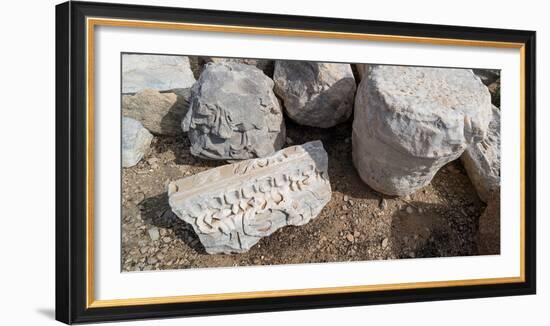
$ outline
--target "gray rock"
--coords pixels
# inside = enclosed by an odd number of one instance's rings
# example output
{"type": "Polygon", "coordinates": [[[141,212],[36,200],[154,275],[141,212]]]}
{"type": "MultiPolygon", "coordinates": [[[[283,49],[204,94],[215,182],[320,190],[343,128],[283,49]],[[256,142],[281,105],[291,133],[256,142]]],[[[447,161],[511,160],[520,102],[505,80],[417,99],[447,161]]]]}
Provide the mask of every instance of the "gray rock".
{"type": "Polygon", "coordinates": [[[500,224],[501,218],[500,209],[501,205],[500,200],[500,188],[490,193],[485,210],[479,218],[479,225],[476,242],[478,247],[478,254],[483,255],[493,255],[500,254],[500,234],[501,228],[500,224]]]}
{"type": "Polygon", "coordinates": [[[321,141],[313,141],[302,145],[288,147],[266,158],[253,159],[218,167],[172,182],[168,186],[169,205],[174,213],[181,219],[191,225],[208,253],[237,253],[246,252],[263,237],[268,236],[280,228],[289,225],[304,225],[316,217],[331,199],[331,190],[328,173],[328,158],[321,141]]]}
{"type": "Polygon", "coordinates": [[[122,117],[122,167],[130,167],[136,165],[149,150],[153,135],[146,130],[139,121],[126,117],[122,117]]]}
{"type": "Polygon", "coordinates": [[[147,88],[155,89],[160,91],[181,88],[188,88],[192,86],[195,81],[190,65],[188,57],[184,56],[130,54],[124,54],[122,57],[122,94],[135,93],[147,88]]]}
{"type": "Polygon", "coordinates": [[[489,129],[485,138],[480,142],[472,145],[467,148],[461,156],[461,160],[466,171],[469,177],[477,191],[479,196],[484,202],[488,202],[491,192],[500,189],[500,110],[494,106],[492,108],[492,119],[489,125],[489,129]]]}
{"type": "Polygon", "coordinates": [[[263,71],[267,76],[272,77],[274,68],[274,60],[264,59],[238,58],[231,58],[209,57],[201,57],[202,61],[206,63],[220,63],[231,62],[245,64],[254,66],[263,71]]]}
{"type": "Polygon", "coordinates": [[[385,210],[387,207],[387,203],[385,199],[383,198],[381,198],[379,202],[379,207],[381,210],[385,210]]]}
{"type": "Polygon", "coordinates": [[[289,117],[299,124],[316,127],[327,128],[345,121],[351,116],[353,109],[353,104],[356,88],[355,81],[350,64],[319,63],[302,61],[277,61],[275,65],[274,78],[276,94],[283,100],[285,109],[289,117]]]}
{"type": "Polygon", "coordinates": [[[500,108],[500,101],[501,85],[500,78],[491,84],[487,86],[492,98],[492,103],[498,108],[500,108]]]}
{"type": "Polygon", "coordinates": [[[181,122],[187,113],[189,105],[190,88],[173,90],[170,92],[162,93],[153,89],[145,89],[133,95],[123,95],[122,104],[122,111],[124,116],[130,117],[139,121],[152,133],[162,135],[176,135],[182,133],[181,126],[181,122]]]}
{"type": "Polygon", "coordinates": [[[273,81],[253,66],[230,62],[216,64],[212,63],[207,64],[199,79],[192,89],[190,108],[185,118],[182,122],[182,130],[187,131],[191,144],[191,154],[202,158],[232,160],[255,158],[268,156],[283,146],[285,138],[285,129],[282,111],[278,101],[273,91],[273,81]]]}
{"type": "Polygon", "coordinates": [[[492,69],[473,69],[473,71],[481,80],[486,86],[488,86],[493,83],[500,78],[500,70],[492,69]]]}
{"type": "Polygon", "coordinates": [[[391,195],[407,195],[429,184],[436,172],[445,164],[458,158],[468,146],[479,142],[485,137],[491,117],[491,98],[487,89],[471,70],[463,69],[368,65],[365,77],[360,84],[356,97],[352,139],[352,151],[354,164],[362,180],[379,192],[391,195]]]}

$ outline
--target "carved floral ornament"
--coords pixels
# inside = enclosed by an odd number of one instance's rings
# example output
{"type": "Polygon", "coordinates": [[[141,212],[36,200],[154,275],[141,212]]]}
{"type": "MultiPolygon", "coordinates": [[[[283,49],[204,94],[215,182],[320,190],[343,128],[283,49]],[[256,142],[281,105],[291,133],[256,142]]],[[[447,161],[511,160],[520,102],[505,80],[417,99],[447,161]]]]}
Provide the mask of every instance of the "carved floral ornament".
{"type": "Polygon", "coordinates": [[[331,196],[330,184],[327,170],[327,157],[320,141],[316,141],[284,149],[267,158],[249,160],[212,169],[171,183],[168,190],[170,206],[181,219],[191,224],[209,253],[222,252],[239,252],[246,251],[262,237],[267,236],[285,225],[302,225],[307,223],[318,215],[331,196]]]}

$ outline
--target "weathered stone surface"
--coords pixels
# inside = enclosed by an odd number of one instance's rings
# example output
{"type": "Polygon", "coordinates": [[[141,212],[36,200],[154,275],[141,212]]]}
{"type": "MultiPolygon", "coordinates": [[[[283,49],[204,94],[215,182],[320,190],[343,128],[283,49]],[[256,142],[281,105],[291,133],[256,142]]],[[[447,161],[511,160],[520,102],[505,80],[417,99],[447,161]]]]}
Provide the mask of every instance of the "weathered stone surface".
{"type": "Polygon", "coordinates": [[[463,165],[467,172],[469,177],[477,191],[479,196],[486,203],[490,197],[490,193],[500,188],[500,110],[494,106],[492,108],[492,119],[489,124],[489,128],[486,136],[481,142],[473,144],[465,150],[461,157],[463,165]]]}
{"type": "Polygon", "coordinates": [[[476,74],[486,86],[488,86],[496,81],[500,78],[500,70],[494,69],[473,69],[474,74],[476,74]]]}
{"type": "Polygon", "coordinates": [[[421,188],[429,183],[437,171],[445,164],[459,157],[467,147],[480,141],[485,138],[491,116],[491,101],[489,92],[471,70],[461,69],[369,65],[356,95],[352,140],[354,164],[362,180],[379,192],[391,195],[407,195],[421,188]]]}
{"type": "Polygon", "coordinates": [[[188,57],[184,56],[158,55],[128,54],[122,55],[122,94],[135,93],[147,88],[155,89],[160,91],[181,88],[188,88],[192,86],[195,81],[190,65],[188,57]]]}
{"type": "Polygon", "coordinates": [[[236,63],[228,62],[216,64],[212,63],[207,64],[199,79],[192,89],[190,108],[185,118],[182,122],[182,129],[187,132],[191,143],[191,153],[196,156],[211,159],[237,160],[268,156],[283,146],[285,138],[285,129],[282,111],[279,103],[273,91],[273,81],[253,66],[236,63]]]}
{"type": "Polygon", "coordinates": [[[500,254],[500,190],[492,191],[484,212],[479,219],[479,227],[477,236],[478,254],[483,255],[491,255],[500,254]]]}
{"type": "Polygon", "coordinates": [[[489,91],[491,95],[493,105],[497,106],[495,107],[500,107],[500,101],[501,85],[500,78],[491,84],[487,86],[489,91]]]}
{"type": "Polygon", "coordinates": [[[492,102],[495,106],[500,107],[500,70],[492,69],[473,69],[473,71],[481,80],[488,88],[492,98],[492,102]]]}
{"type": "Polygon", "coordinates": [[[368,65],[366,64],[355,64],[359,77],[359,78],[361,81],[364,77],[365,76],[368,65]]]}
{"type": "Polygon", "coordinates": [[[136,165],[149,150],[153,135],[146,130],[139,121],[128,117],[122,117],[122,167],[130,167],[136,165]]]}
{"type": "Polygon", "coordinates": [[[283,99],[286,112],[291,119],[300,124],[315,127],[328,128],[345,121],[351,116],[353,109],[353,104],[356,88],[355,80],[349,64],[320,63],[300,61],[277,61],[275,65],[274,78],[276,94],[283,99]]]}
{"type": "Polygon", "coordinates": [[[146,129],[155,134],[166,135],[176,135],[182,133],[181,127],[181,123],[187,112],[189,106],[190,88],[174,90],[170,92],[162,93],[153,89],[146,89],[139,92],[134,95],[123,95],[122,104],[122,109],[123,115],[133,118],[141,122],[146,129]]]}
{"type": "Polygon", "coordinates": [[[264,59],[238,58],[231,58],[209,57],[201,57],[202,61],[206,63],[220,63],[229,62],[240,63],[254,66],[263,71],[267,76],[272,77],[274,68],[274,60],[264,59]]]}
{"type": "Polygon", "coordinates": [[[248,160],[215,168],[172,182],[168,186],[169,203],[174,213],[185,222],[191,224],[208,253],[237,253],[246,252],[263,237],[268,236],[278,229],[287,225],[303,225],[316,217],[331,199],[331,190],[328,173],[328,158],[321,141],[314,141],[297,146],[288,147],[268,157],[248,160]]]}

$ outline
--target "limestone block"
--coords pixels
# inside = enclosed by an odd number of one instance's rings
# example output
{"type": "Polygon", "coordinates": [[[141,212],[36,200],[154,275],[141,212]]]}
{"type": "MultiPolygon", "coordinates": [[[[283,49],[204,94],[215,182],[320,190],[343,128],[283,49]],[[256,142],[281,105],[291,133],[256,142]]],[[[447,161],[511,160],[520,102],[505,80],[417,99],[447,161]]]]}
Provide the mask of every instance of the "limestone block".
{"type": "Polygon", "coordinates": [[[273,81],[262,73],[258,68],[248,65],[231,62],[207,64],[199,79],[192,88],[189,111],[182,123],[182,129],[187,132],[191,143],[191,154],[205,159],[236,160],[263,157],[267,156],[280,149],[284,143],[285,137],[285,128],[282,110],[273,91],[273,81]]]}
{"type": "Polygon", "coordinates": [[[286,113],[293,120],[299,124],[315,127],[329,128],[345,121],[350,117],[353,111],[353,105],[356,88],[356,84],[350,64],[321,63],[301,61],[277,61],[275,65],[274,80],[276,94],[283,100],[286,113]]]}
{"type": "Polygon", "coordinates": [[[149,150],[151,142],[153,138],[152,134],[147,131],[140,122],[128,117],[122,117],[122,167],[130,167],[136,165],[149,150]]]}
{"type": "Polygon", "coordinates": [[[246,252],[263,237],[268,236],[280,228],[289,225],[304,225],[316,217],[331,199],[331,190],[328,173],[328,158],[321,141],[313,141],[302,145],[285,148],[268,157],[248,160],[211,169],[170,183],[168,187],[169,204],[175,214],[187,223],[191,224],[208,253],[237,253],[246,252]]]}
{"type": "Polygon", "coordinates": [[[486,203],[490,197],[490,193],[500,188],[500,110],[493,105],[492,110],[492,119],[489,125],[489,129],[485,138],[480,142],[472,145],[467,148],[461,156],[461,160],[466,171],[478,193],[479,197],[486,203]]]}
{"type": "Polygon", "coordinates": [[[362,180],[379,192],[391,195],[407,195],[427,185],[439,169],[447,163],[458,158],[468,146],[480,142],[485,138],[491,118],[491,99],[488,89],[471,70],[463,69],[368,65],[365,76],[361,82],[356,96],[352,140],[354,164],[362,180]]]}

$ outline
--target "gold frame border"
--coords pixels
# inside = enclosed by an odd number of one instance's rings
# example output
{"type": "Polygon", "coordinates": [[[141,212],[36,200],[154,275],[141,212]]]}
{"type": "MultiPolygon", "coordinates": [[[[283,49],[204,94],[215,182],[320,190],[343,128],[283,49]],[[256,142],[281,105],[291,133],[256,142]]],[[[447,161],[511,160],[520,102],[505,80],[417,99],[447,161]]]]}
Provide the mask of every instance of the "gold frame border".
{"type": "Polygon", "coordinates": [[[525,44],[521,43],[471,40],[372,34],[256,27],[224,25],[166,22],[156,21],[112,19],[106,18],[86,17],[86,73],[87,83],[86,116],[87,120],[86,143],[87,147],[86,176],[86,192],[87,204],[86,227],[86,308],[93,308],[209,301],[313,295],[410,289],[421,288],[432,288],[513,283],[525,283],[525,92],[525,44]],[[94,35],[95,26],[107,26],[162,29],[268,35],[359,40],[386,42],[403,42],[407,43],[505,48],[520,49],[520,188],[520,276],[495,278],[421,282],[337,287],[280,290],[211,294],[100,300],[96,300],[94,295],[94,131],[94,35]]]}

